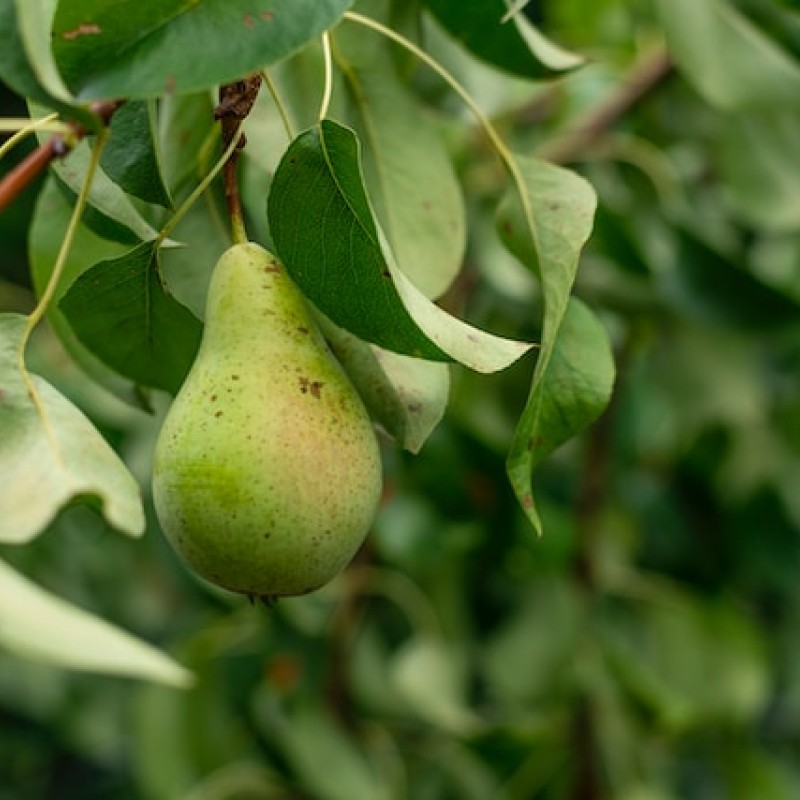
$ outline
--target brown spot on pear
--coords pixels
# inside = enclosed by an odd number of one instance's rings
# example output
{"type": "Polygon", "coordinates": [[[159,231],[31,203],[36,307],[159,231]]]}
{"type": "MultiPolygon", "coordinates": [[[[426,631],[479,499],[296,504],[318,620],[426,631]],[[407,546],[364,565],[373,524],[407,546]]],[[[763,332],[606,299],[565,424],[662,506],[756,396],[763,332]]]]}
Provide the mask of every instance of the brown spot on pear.
{"type": "Polygon", "coordinates": [[[158,519],[171,545],[197,574],[234,592],[265,597],[303,594],[324,585],[349,563],[371,527],[381,493],[381,462],[376,437],[361,399],[325,345],[302,295],[273,256],[257,244],[236,244],[223,254],[214,271],[207,300],[205,329],[196,361],[168,413],[158,439],[154,460],[153,493],[158,519]],[[298,393],[296,373],[286,367],[292,365],[323,391],[298,393]],[[233,375],[238,378],[235,392],[225,392],[233,375]]]}

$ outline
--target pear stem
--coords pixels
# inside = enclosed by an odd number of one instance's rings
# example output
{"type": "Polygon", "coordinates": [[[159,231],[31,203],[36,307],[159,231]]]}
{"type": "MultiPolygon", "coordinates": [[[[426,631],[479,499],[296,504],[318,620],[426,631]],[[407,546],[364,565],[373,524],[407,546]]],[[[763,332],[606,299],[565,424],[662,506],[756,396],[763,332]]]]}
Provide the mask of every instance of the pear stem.
{"type": "Polygon", "coordinates": [[[240,80],[220,87],[220,102],[214,110],[214,117],[221,122],[223,147],[227,149],[238,136],[238,143],[229,156],[222,170],[223,184],[231,227],[232,242],[239,244],[246,243],[248,239],[240,197],[238,183],[238,172],[237,168],[238,154],[245,144],[245,137],[239,133],[242,122],[250,112],[255,101],[262,82],[262,76],[257,73],[240,80]]]}

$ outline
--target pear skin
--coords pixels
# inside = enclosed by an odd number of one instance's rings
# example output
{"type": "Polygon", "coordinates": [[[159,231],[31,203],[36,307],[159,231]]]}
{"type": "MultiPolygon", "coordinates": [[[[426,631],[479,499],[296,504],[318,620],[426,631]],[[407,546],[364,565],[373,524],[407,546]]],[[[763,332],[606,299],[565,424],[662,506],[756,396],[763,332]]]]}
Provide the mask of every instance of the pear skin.
{"type": "Polygon", "coordinates": [[[357,393],[327,347],[302,296],[276,257],[254,243],[235,245],[223,254],[214,270],[207,299],[205,329],[198,355],[166,418],[158,438],[154,459],[153,492],[156,511],[165,535],[186,563],[200,576],[226,589],[263,598],[305,594],[327,583],[349,563],[366,536],[376,512],[382,486],[380,454],[372,424],[357,393]]]}

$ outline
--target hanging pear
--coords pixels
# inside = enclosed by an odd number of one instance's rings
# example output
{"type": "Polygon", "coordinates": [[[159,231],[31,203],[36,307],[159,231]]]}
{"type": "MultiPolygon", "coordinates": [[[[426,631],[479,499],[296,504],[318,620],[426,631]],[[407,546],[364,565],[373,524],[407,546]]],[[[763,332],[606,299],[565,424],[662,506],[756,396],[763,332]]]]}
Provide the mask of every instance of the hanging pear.
{"type": "Polygon", "coordinates": [[[268,598],[307,593],[327,583],[347,565],[365,538],[374,517],[381,490],[381,458],[372,425],[359,396],[328,349],[303,298],[276,257],[255,243],[236,244],[222,255],[213,273],[207,300],[205,329],[198,355],[165,420],[155,450],[153,488],[156,511],[166,537],[191,568],[207,580],[232,591],[268,598]]]}

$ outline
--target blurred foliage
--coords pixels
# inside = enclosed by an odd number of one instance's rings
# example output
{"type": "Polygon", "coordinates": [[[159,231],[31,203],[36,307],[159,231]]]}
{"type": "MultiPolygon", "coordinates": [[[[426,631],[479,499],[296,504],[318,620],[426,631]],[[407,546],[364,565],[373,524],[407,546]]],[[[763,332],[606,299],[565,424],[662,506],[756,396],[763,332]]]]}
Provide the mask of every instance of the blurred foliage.
{"type": "MultiPolygon", "coordinates": [[[[373,533],[354,565],[336,583],[313,595],[255,608],[196,583],[177,562],[152,522],[141,543],[105,535],[103,521],[89,509],[72,508],[30,547],[0,549],[1,557],[61,596],[159,644],[197,674],[197,687],[184,692],[118,679],[80,676],[3,654],[0,658],[0,800],[151,798],[155,800],[472,800],[791,798],[800,797],[800,492],[800,184],[797,177],[797,111],[780,98],[758,117],[720,106],[706,80],[692,81],[692,55],[682,54],[680,66],[571,159],[598,191],[601,209],[578,276],[577,294],[600,313],[615,342],[619,373],[612,407],[590,431],[555,453],[539,472],[536,485],[546,536],[534,538],[506,483],[503,459],[527,390],[527,373],[519,367],[487,378],[454,368],[450,407],[443,423],[417,457],[386,448],[387,494],[373,533]]],[[[570,134],[579,120],[622,87],[633,65],[663,43],[664,26],[653,4],[640,0],[541,0],[526,7],[548,36],[591,59],[588,67],[534,88],[477,64],[430,29],[427,43],[469,87],[518,151],[530,152],[570,134]]],[[[538,334],[528,310],[536,291],[528,275],[500,251],[491,230],[472,228],[467,272],[447,298],[479,325],[525,337],[538,334]]],[[[88,413],[146,486],[157,419],[133,410],[88,384],[46,330],[35,341],[36,368],[88,413]]],[[[712,3],[800,75],[797,11],[777,0],[712,3]]],[[[27,198],[4,217],[0,307],[22,309],[32,305],[21,269],[27,198]]],[[[480,137],[452,136],[473,216],[503,180],[480,137]]],[[[454,103],[427,74],[414,77],[445,123],[454,103]]],[[[745,44],[728,39],[726,56],[751,65],[745,44]]]]}

